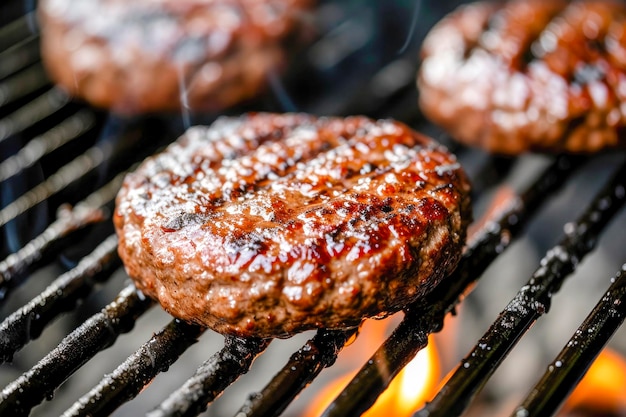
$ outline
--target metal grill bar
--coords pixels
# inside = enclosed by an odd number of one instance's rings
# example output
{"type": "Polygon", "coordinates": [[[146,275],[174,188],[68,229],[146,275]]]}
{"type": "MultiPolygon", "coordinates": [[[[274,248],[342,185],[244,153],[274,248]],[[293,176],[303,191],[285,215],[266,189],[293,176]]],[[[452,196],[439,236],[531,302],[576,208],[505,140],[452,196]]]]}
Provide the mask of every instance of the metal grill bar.
{"type": "Polygon", "coordinates": [[[4,78],[20,70],[25,67],[38,61],[40,57],[39,52],[39,35],[32,35],[23,40],[4,51],[0,52],[0,79],[4,78]]]}
{"type": "Polygon", "coordinates": [[[257,394],[253,394],[235,416],[242,417],[263,416],[267,417],[280,415],[295,398],[324,368],[332,365],[340,352],[349,340],[357,334],[357,327],[347,330],[319,330],[314,337],[295,353],[291,357],[287,363],[263,390],[257,394]]]}
{"type": "Polygon", "coordinates": [[[73,373],[97,353],[112,345],[120,334],[131,330],[140,316],[154,303],[138,293],[133,285],[129,285],[123,289],[115,300],[85,322],[66,337],[60,344],[33,367],[13,382],[4,388],[0,396],[0,414],[9,414],[16,417],[28,415],[30,410],[45,399],[51,397],[54,391],[58,387],[73,373]]]}
{"type": "Polygon", "coordinates": [[[235,337],[226,337],[224,348],[215,354],[200,366],[192,377],[185,382],[179,389],[174,392],[153,411],[148,413],[148,417],[164,417],[168,416],[185,417],[195,416],[206,410],[208,403],[212,402],[218,396],[241,375],[247,372],[255,357],[262,353],[270,343],[272,339],[243,338],[235,337]]]}
{"type": "MultiPolygon", "coordinates": [[[[413,306],[405,312],[404,320],[324,415],[354,415],[364,412],[385,389],[391,380],[426,344],[428,334],[439,330],[445,315],[453,311],[460,298],[487,267],[519,234],[528,220],[551,192],[559,188],[583,159],[562,157],[527,191],[514,199],[508,207],[481,230],[464,255],[457,271],[421,304],[413,306]]],[[[99,351],[113,344],[119,334],[130,330],[135,322],[152,304],[130,285],[120,293],[117,300],[79,327],[32,369],[6,388],[0,396],[0,412],[24,415],[99,351]]],[[[64,415],[107,415],[125,402],[135,397],[159,372],[164,371],[203,333],[204,329],[174,320],[68,410],[64,415]]],[[[247,371],[253,359],[267,348],[269,340],[226,338],[225,347],[201,366],[194,376],[149,415],[156,416],[198,414],[241,374],[247,371]]],[[[236,416],[278,415],[323,368],[332,364],[354,330],[344,331],[321,330],[298,351],[260,393],[254,394],[236,416]]],[[[36,299],[0,325],[0,335],[12,333],[5,355],[11,355],[39,333],[58,313],[71,307],[99,281],[106,279],[104,271],[84,276],[73,270],[60,277],[42,294],[44,306],[37,305],[36,299]]],[[[363,108],[368,115],[387,114],[393,102],[401,120],[415,120],[414,69],[409,59],[405,67],[392,67],[385,74],[398,74],[390,70],[404,70],[402,80],[386,86],[389,77],[373,76],[357,97],[333,103],[340,113],[353,114],[355,108],[363,108]],[[406,99],[404,92],[412,93],[407,101],[399,101],[406,99]],[[375,86],[384,87],[382,93],[375,86]]],[[[0,79],[11,76],[0,84],[0,97],[5,85],[11,87],[0,100],[0,105],[10,104],[44,88],[47,81],[28,82],[30,90],[12,86],[15,80],[26,80],[42,69],[38,66],[27,67],[38,60],[37,36],[27,24],[32,15],[15,24],[19,35],[11,35],[10,41],[0,40],[0,68],[0,79]],[[19,45],[10,46],[21,39],[19,45]]],[[[39,121],[53,121],[69,109],[66,96],[54,101],[58,91],[54,88],[15,112],[12,105],[6,107],[3,115],[13,112],[0,121],[0,142],[9,139],[26,129],[36,131],[39,121]]],[[[63,233],[50,237],[47,231],[0,264],[0,297],[19,282],[16,278],[39,259],[43,251],[54,242],[59,243],[63,233]],[[10,283],[3,288],[3,280],[10,283]]],[[[114,269],[119,265],[112,236],[88,257],[109,257],[107,268],[114,269]]],[[[0,226],[36,204],[23,205],[18,211],[0,211],[0,226]]],[[[53,182],[41,186],[28,198],[34,202],[34,195],[72,177],[66,172],[53,182]]],[[[27,144],[29,159],[41,151],[40,136],[27,144]]],[[[104,162],[113,154],[112,145],[106,144],[104,162]]],[[[14,166],[14,161],[0,166],[0,177],[5,178],[2,166],[14,166]]],[[[578,360],[576,367],[587,366],[587,362],[578,360]]],[[[100,208],[108,199],[90,207],[100,208]]],[[[89,171],[84,169],[72,182],[89,171]]],[[[482,193],[482,187],[475,187],[473,192],[482,193]]],[[[71,213],[63,208],[60,217],[71,213]]],[[[328,107],[322,106],[320,112],[327,112],[328,107]]],[[[53,135],[51,130],[41,137],[53,135]]],[[[12,167],[9,176],[17,172],[12,167]]]]}
{"type": "Polygon", "coordinates": [[[526,285],[522,287],[470,353],[463,359],[454,373],[435,398],[420,411],[416,413],[416,417],[456,416],[461,414],[509,352],[533,323],[549,309],[552,294],[557,292],[568,275],[574,271],[580,260],[594,248],[597,238],[604,228],[626,201],[626,164],[620,168],[607,186],[599,193],[583,215],[576,223],[566,224],[566,234],[559,244],[550,250],[542,260],[540,265],[526,285]]]}
{"type": "Polygon", "coordinates": [[[30,141],[16,154],[8,158],[0,163],[0,182],[15,175],[21,171],[31,166],[45,155],[57,149],[63,145],[81,136],[94,127],[95,121],[94,115],[90,111],[82,110],[62,121],[45,133],[34,138],[30,141]]]}
{"type": "Polygon", "coordinates": [[[32,93],[45,86],[50,83],[45,76],[45,72],[43,66],[39,65],[34,65],[16,75],[0,83],[0,106],[4,106],[29,94],[32,93]]]}
{"type": "Polygon", "coordinates": [[[32,25],[29,23],[36,19],[35,12],[29,12],[23,16],[3,26],[0,30],[0,51],[4,51],[13,45],[21,41],[26,36],[32,35],[32,25]]]}
{"type": "Polygon", "coordinates": [[[583,158],[561,156],[539,176],[531,186],[484,227],[473,240],[464,254],[456,270],[440,285],[441,291],[436,289],[424,300],[424,306],[416,305],[406,311],[404,319],[391,335],[362,368],[343,391],[327,409],[323,416],[334,416],[359,415],[371,407],[378,397],[400,371],[428,343],[428,334],[439,331],[446,314],[453,311],[461,296],[471,284],[477,280],[495,258],[520,234],[527,222],[545,201],[545,197],[561,187],[569,177],[583,162],[583,158]]]}
{"type": "Polygon", "coordinates": [[[38,337],[46,326],[61,313],[73,309],[79,300],[87,296],[95,285],[108,279],[114,270],[122,265],[117,253],[117,237],[112,235],[97,247],[91,254],[86,257],[73,269],[62,275],[31,301],[12,314],[0,324],[0,363],[11,360],[14,354],[28,342],[38,337]]]}
{"type": "Polygon", "coordinates": [[[109,375],[105,376],[97,386],[84,396],[79,399],[73,406],[64,413],[62,417],[79,416],[107,416],[125,402],[135,397],[158,373],[166,371],[188,347],[195,343],[205,330],[205,328],[173,319],[163,330],[155,335],[109,375]]]}
{"type": "Polygon", "coordinates": [[[106,142],[88,149],[87,151],[62,167],[44,181],[9,204],[0,211],[0,226],[3,226],[11,220],[54,195],[72,183],[78,180],[105,161],[110,159],[112,155],[112,145],[106,142]]]}
{"type": "Polygon", "coordinates": [[[19,132],[50,116],[58,111],[69,103],[69,97],[60,90],[56,88],[52,88],[32,101],[0,120],[0,143],[19,132]]]}
{"type": "Polygon", "coordinates": [[[544,416],[553,415],[572,391],[600,352],[612,336],[623,323],[626,316],[626,263],[614,279],[612,284],[607,291],[553,362],[548,367],[547,371],[531,391],[529,395],[513,413],[512,417],[544,416]]]}
{"type": "Polygon", "coordinates": [[[123,180],[124,172],[122,172],[102,188],[89,195],[86,199],[78,203],[70,210],[68,206],[61,207],[56,220],[52,223],[37,237],[25,245],[17,252],[8,256],[4,261],[0,262],[0,302],[7,296],[9,291],[20,284],[27,269],[41,259],[44,253],[51,248],[54,243],[58,243],[63,238],[75,231],[91,223],[103,220],[104,216],[101,209],[106,203],[113,200],[123,180]]]}

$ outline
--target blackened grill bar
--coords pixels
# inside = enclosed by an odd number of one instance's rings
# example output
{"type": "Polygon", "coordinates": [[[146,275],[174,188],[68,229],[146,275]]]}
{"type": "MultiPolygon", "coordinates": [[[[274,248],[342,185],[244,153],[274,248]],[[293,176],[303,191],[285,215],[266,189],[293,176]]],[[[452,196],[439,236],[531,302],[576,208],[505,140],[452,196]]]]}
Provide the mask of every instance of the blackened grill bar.
{"type": "MultiPolygon", "coordinates": [[[[167,370],[189,346],[196,342],[205,330],[197,325],[190,324],[174,319],[161,331],[156,334],[144,344],[112,373],[104,377],[99,384],[79,400],[63,414],[63,417],[78,416],[107,416],[125,402],[133,398],[159,373],[167,370]]],[[[228,380],[224,375],[234,376],[239,372],[245,372],[244,363],[238,362],[233,365],[218,370],[225,372],[220,379],[228,380]]],[[[248,360],[251,363],[253,357],[248,360]]]]}
{"type": "Polygon", "coordinates": [[[88,295],[96,284],[105,282],[115,270],[121,266],[121,262],[117,254],[117,237],[112,235],[101,243],[91,254],[86,257],[74,268],[58,278],[40,294],[29,302],[6,318],[0,325],[0,362],[10,361],[15,353],[32,340],[38,337],[47,325],[61,313],[72,310],[80,300],[88,295]]]}
{"type": "Polygon", "coordinates": [[[300,349],[291,356],[289,360],[277,375],[259,393],[251,394],[250,398],[237,413],[235,417],[242,417],[263,416],[267,417],[280,415],[301,391],[326,367],[333,365],[342,349],[352,337],[356,337],[357,329],[353,328],[346,330],[332,330],[322,329],[300,349]]]}
{"type": "Polygon", "coordinates": [[[546,372],[530,392],[528,396],[514,412],[511,417],[518,417],[552,415],[557,411],[567,397],[573,390],[591,364],[617,330],[623,323],[626,316],[626,264],[624,264],[607,291],[553,362],[547,368],[546,372]]]}
{"type": "MultiPolygon", "coordinates": [[[[458,302],[492,262],[517,238],[542,205],[566,183],[588,158],[561,156],[524,192],[510,200],[506,207],[489,218],[484,227],[474,235],[458,269],[422,303],[406,309],[405,318],[327,411],[325,415],[357,415],[368,409],[386,388],[393,377],[425,346],[428,334],[441,330],[443,316],[454,311],[458,302]]],[[[23,416],[56,390],[71,375],[101,351],[112,345],[120,334],[131,331],[136,321],[154,304],[128,285],[115,300],[72,332],[40,361],[1,392],[0,411],[23,416]]],[[[17,87],[39,74],[37,46],[38,36],[30,32],[31,13],[14,25],[19,34],[10,36],[21,41],[0,46],[0,80],[10,93],[7,101],[0,103],[0,143],[12,141],[15,134],[33,138],[25,145],[40,149],[35,139],[40,136],[47,147],[55,136],[49,129],[42,135],[33,126],[68,123],[84,114],[93,120],[75,135],[79,137],[103,125],[89,108],[67,118],[74,105],[54,87],[35,97],[28,97],[44,90],[47,80],[37,80],[26,90],[17,87]]],[[[199,327],[173,320],[65,412],[65,416],[84,415],[106,415],[133,398],[160,372],[167,370],[205,331],[199,327]]],[[[7,360],[62,312],[71,309],[98,286],[105,283],[120,263],[115,253],[115,238],[104,234],[100,245],[77,266],[61,276],[31,302],[0,324],[0,336],[10,336],[2,354],[7,360]]],[[[279,416],[303,389],[316,378],[321,370],[332,365],[356,329],[342,331],[322,329],[294,354],[262,391],[251,394],[236,416],[279,416]]],[[[177,390],[153,411],[149,416],[197,415],[241,374],[245,373],[256,356],[264,352],[270,340],[226,338],[224,347],[210,358],[177,390]]],[[[543,381],[535,388],[549,399],[549,406],[524,403],[522,411],[531,415],[557,406],[623,319],[623,309],[614,308],[615,300],[624,300],[624,287],[621,275],[600,305],[602,316],[594,315],[580,329],[595,328],[604,320],[608,323],[602,332],[587,340],[590,350],[564,349],[570,368],[564,367],[557,381],[543,381]]],[[[388,97],[374,90],[374,76],[353,100],[334,105],[343,114],[352,114],[363,108],[366,113],[382,117],[397,115],[418,125],[425,123],[415,107],[415,93],[412,79],[389,90],[388,97]]],[[[75,233],[63,226],[64,233],[43,233],[35,239],[37,249],[30,243],[0,264],[0,274],[7,271],[6,261],[18,259],[16,275],[24,275],[26,266],[34,266],[41,253],[64,242],[65,236],[74,237],[75,233]]],[[[133,140],[125,137],[119,141],[125,148],[113,150],[109,143],[99,143],[105,152],[103,166],[117,153],[131,153],[125,145],[133,140]]],[[[487,177],[479,174],[474,179],[476,193],[480,194],[502,176],[487,177]]],[[[110,203],[110,197],[120,185],[114,182],[107,191],[107,197],[89,205],[93,210],[110,203]]],[[[597,215],[608,221],[614,213],[604,212],[597,215]]],[[[474,380],[479,387],[484,384],[489,375],[474,380]]],[[[449,142],[461,156],[467,150],[449,142]]],[[[11,290],[23,281],[11,278],[11,290]]],[[[498,158],[490,157],[488,164],[500,164],[498,158]]],[[[34,209],[31,203],[23,211],[34,209]]],[[[609,211],[618,210],[615,203],[609,211]]]]}
{"type": "Polygon", "coordinates": [[[195,416],[206,410],[208,404],[217,398],[228,386],[249,369],[255,357],[263,352],[270,343],[272,339],[243,338],[229,336],[225,338],[224,348],[215,354],[199,367],[194,375],[190,378],[177,390],[158,406],[158,408],[148,414],[151,417],[176,416],[180,417],[195,416]]]}
{"type": "Polygon", "coordinates": [[[36,137],[31,140],[17,153],[0,162],[0,181],[4,181],[16,175],[20,172],[36,163],[45,155],[57,149],[70,141],[78,138],[84,134],[95,125],[95,117],[89,110],[81,110],[59,123],[44,134],[36,137]]]}
{"type": "Polygon", "coordinates": [[[74,182],[84,177],[90,172],[112,157],[112,150],[110,145],[106,144],[98,145],[92,147],[53,174],[43,182],[19,197],[0,211],[0,226],[4,225],[18,216],[23,213],[49,198],[74,182]]]}
{"type": "Polygon", "coordinates": [[[558,291],[569,274],[574,271],[579,262],[593,249],[600,234],[621,208],[626,200],[626,163],[617,171],[612,179],[597,196],[580,219],[575,223],[570,223],[565,226],[566,235],[559,244],[550,250],[541,261],[540,266],[528,281],[500,314],[494,323],[478,342],[472,351],[464,358],[436,397],[414,416],[416,417],[457,416],[463,412],[491,375],[523,335],[537,319],[547,312],[550,306],[552,295],[558,291]]]}
{"type": "Polygon", "coordinates": [[[69,102],[69,97],[61,91],[53,87],[38,97],[34,100],[3,117],[0,121],[0,142],[5,140],[32,126],[36,123],[54,115],[66,106],[69,102]]]}
{"type": "Polygon", "coordinates": [[[60,386],[70,375],[92,358],[95,354],[112,345],[120,334],[130,331],[138,318],[153,304],[151,300],[141,296],[132,285],[128,285],[120,293],[116,300],[109,304],[97,314],[88,319],[80,326],[66,337],[60,344],[33,367],[12,383],[5,387],[0,394],[0,413],[10,413],[14,416],[27,416],[31,409],[48,397],[52,397],[54,390],[60,386]]]}
{"type": "Polygon", "coordinates": [[[39,60],[39,51],[38,46],[39,40],[38,36],[32,36],[16,45],[0,52],[0,78],[6,77],[39,60]]]}
{"type": "Polygon", "coordinates": [[[26,34],[31,33],[30,28],[29,21],[32,21],[35,17],[33,12],[29,12],[20,18],[4,26],[0,30],[0,51],[7,49],[22,40],[26,34]]]}

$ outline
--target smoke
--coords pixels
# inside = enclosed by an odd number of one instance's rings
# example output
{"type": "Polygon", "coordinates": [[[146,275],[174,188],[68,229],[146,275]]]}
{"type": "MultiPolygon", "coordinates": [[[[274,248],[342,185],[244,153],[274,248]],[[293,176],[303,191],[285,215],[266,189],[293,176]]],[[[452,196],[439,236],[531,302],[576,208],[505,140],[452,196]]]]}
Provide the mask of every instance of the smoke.
{"type": "Polygon", "coordinates": [[[422,6],[422,0],[417,0],[414,6],[414,9],[410,27],[406,37],[405,41],[397,53],[399,55],[403,54],[407,49],[411,42],[414,37],[416,26],[419,19],[420,14],[422,6]]]}

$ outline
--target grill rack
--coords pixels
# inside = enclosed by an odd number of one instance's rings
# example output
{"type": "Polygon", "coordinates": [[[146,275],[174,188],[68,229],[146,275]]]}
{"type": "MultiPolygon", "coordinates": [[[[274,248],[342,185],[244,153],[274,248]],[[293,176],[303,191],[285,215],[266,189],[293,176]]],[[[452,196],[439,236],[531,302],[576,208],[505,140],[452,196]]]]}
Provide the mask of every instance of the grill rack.
{"type": "MultiPolygon", "coordinates": [[[[511,199],[509,205],[486,223],[467,248],[458,270],[422,304],[409,307],[402,322],[323,415],[328,416],[358,415],[368,408],[394,377],[427,342],[428,334],[441,330],[444,315],[454,311],[458,302],[496,257],[515,240],[551,193],[558,191],[586,161],[583,157],[560,156],[523,192],[511,199]]],[[[548,253],[531,281],[543,279],[546,283],[529,282],[460,365],[444,390],[417,415],[457,415],[463,412],[496,367],[535,320],[547,311],[551,298],[585,253],[589,252],[602,231],[619,210],[624,199],[626,174],[622,167],[576,223],[568,224],[568,232],[560,245],[548,253]],[[497,323],[510,319],[517,321],[515,330],[497,323]],[[498,331],[507,328],[517,337],[503,337],[498,331]],[[495,346],[499,348],[487,350],[480,346],[495,346]]],[[[13,86],[1,106],[0,143],[21,135],[34,137],[28,144],[43,143],[48,149],[38,156],[32,151],[0,162],[4,182],[42,157],[76,138],[83,138],[102,124],[103,115],[75,104],[53,87],[38,95],[45,82],[33,83],[13,80],[31,80],[34,74],[44,75],[36,61],[24,60],[29,64],[6,71],[2,86],[13,86]],[[79,110],[59,125],[57,115],[69,109],[79,110]],[[40,124],[44,126],[42,134],[31,133],[40,124]],[[19,85],[32,85],[33,90],[25,92],[19,85]],[[25,100],[27,104],[12,108],[25,100]],[[47,128],[51,117],[53,128],[47,128]]],[[[24,416],[53,393],[70,375],[100,351],[113,344],[120,334],[131,331],[136,320],[154,304],[128,285],[116,299],[73,331],[47,356],[2,391],[0,409],[24,416]]],[[[114,235],[109,235],[74,268],[61,275],[39,296],[5,319],[0,326],[0,356],[4,362],[42,331],[59,313],[71,310],[98,285],[103,285],[120,265],[114,235]]],[[[136,396],[159,372],[165,371],[205,330],[174,319],[63,415],[108,415],[120,405],[136,396]]],[[[571,349],[582,344],[570,342],[556,360],[572,365],[546,375],[517,411],[517,415],[535,415],[548,410],[553,413],[624,319],[624,280],[622,271],[579,331],[594,330],[598,333],[583,349],[571,349]]],[[[46,230],[0,264],[0,288],[5,298],[28,278],[29,273],[84,230],[107,215],[124,170],[71,209],[64,208],[46,230]]],[[[279,415],[301,391],[326,367],[332,365],[356,329],[341,331],[321,330],[299,350],[261,392],[251,395],[237,416],[279,415]]],[[[267,348],[269,341],[226,337],[223,349],[210,357],[186,383],[149,415],[197,415],[240,375],[248,371],[253,359],[267,348]]],[[[128,147],[119,150],[104,140],[89,148],[35,188],[0,211],[3,227],[40,205],[118,154],[128,154],[128,147]]],[[[366,88],[346,106],[346,111],[363,108],[363,96],[377,96],[387,110],[370,106],[361,112],[376,116],[381,112],[397,112],[407,100],[415,102],[411,94],[412,84],[405,84],[381,97],[366,88]]],[[[36,34],[29,34],[16,47],[8,45],[1,54],[33,55],[23,52],[22,47],[36,45],[36,34]]],[[[33,19],[28,14],[10,27],[32,29],[23,20],[33,19]]],[[[489,177],[474,185],[478,193],[489,185],[489,177]]],[[[402,118],[416,124],[422,123],[418,114],[402,118]]],[[[467,151],[449,142],[454,151],[467,151]]],[[[14,62],[18,59],[0,59],[0,62],[14,62]]],[[[41,145],[26,145],[38,149],[41,145]]]]}

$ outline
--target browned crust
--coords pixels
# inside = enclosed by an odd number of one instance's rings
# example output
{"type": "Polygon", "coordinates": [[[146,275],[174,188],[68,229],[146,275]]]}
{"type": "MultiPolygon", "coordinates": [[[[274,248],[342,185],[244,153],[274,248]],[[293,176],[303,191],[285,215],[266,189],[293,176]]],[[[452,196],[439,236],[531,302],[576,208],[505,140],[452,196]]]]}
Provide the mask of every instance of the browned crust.
{"type": "Polygon", "coordinates": [[[84,99],[94,105],[125,113],[172,111],[188,108],[194,111],[220,110],[256,96],[266,85],[269,72],[280,73],[286,57],[286,44],[294,40],[306,25],[304,16],[315,0],[216,0],[211,2],[196,0],[85,0],[78,3],[68,0],[41,0],[38,8],[41,31],[41,51],[44,64],[52,80],[73,95],[84,99]]]}
{"type": "Polygon", "coordinates": [[[459,8],[434,27],[425,40],[418,82],[421,109],[433,121],[447,129],[454,138],[473,146],[479,146],[496,153],[515,154],[527,151],[572,152],[594,152],[604,148],[625,147],[626,139],[622,133],[626,122],[626,5],[616,1],[573,1],[513,0],[504,3],[480,2],[459,8]]]}
{"type": "Polygon", "coordinates": [[[395,121],[373,121],[364,117],[321,118],[300,114],[250,114],[238,119],[222,118],[210,127],[194,127],[162,153],[148,159],[133,173],[128,175],[118,196],[114,221],[119,237],[119,251],[127,271],[142,291],[157,300],[174,316],[208,326],[220,332],[244,336],[281,337],[312,328],[354,326],[366,317],[382,317],[397,311],[423,296],[456,266],[464,242],[467,224],[470,218],[469,183],[454,156],[432,140],[395,121]]]}

